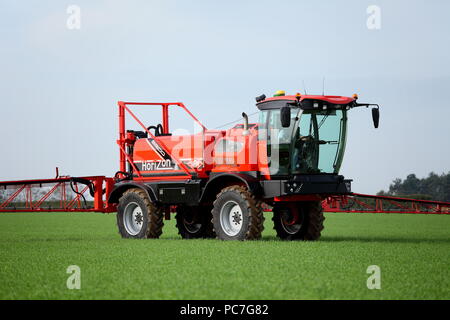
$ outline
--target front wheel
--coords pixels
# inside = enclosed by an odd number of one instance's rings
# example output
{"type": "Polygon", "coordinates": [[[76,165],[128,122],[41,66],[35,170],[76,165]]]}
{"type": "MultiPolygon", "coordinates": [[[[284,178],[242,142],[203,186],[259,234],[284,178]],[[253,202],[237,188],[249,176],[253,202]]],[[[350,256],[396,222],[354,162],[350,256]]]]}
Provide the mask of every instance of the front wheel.
{"type": "Polygon", "coordinates": [[[256,200],[254,196],[243,186],[234,185],[223,189],[217,196],[212,211],[214,230],[218,239],[225,240],[252,240],[261,238],[261,234],[264,228],[263,225],[264,221],[263,212],[260,201],[256,200]]]}
{"type": "Polygon", "coordinates": [[[309,202],[301,202],[295,205],[288,206],[278,205],[273,208],[273,216],[274,228],[276,231],[278,237],[283,240],[318,240],[324,227],[323,223],[325,218],[323,214],[323,209],[320,201],[313,201],[309,202]]]}
{"type": "Polygon", "coordinates": [[[152,203],[145,192],[140,189],[135,188],[125,191],[119,201],[117,212],[117,223],[120,235],[124,238],[158,238],[162,234],[163,220],[163,214],[162,210],[152,203]]]}

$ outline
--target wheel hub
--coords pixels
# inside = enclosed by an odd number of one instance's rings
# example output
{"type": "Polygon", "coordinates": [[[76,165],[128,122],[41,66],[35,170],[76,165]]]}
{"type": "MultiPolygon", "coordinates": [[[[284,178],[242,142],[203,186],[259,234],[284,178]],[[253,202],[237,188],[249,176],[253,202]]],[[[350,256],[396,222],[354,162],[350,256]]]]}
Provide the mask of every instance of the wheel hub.
{"type": "Polygon", "coordinates": [[[293,214],[290,209],[286,209],[281,212],[280,216],[282,228],[289,234],[296,234],[301,229],[302,225],[302,220],[297,212],[293,214]]]}
{"type": "Polygon", "coordinates": [[[202,225],[201,223],[198,223],[194,221],[189,221],[183,220],[184,225],[187,231],[191,233],[196,233],[201,229],[202,225]]]}
{"type": "Polygon", "coordinates": [[[138,224],[139,225],[143,223],[143,216],[141,212],[137,212],[135,216],[134,216],[136,224],[138,224]]]}
{"type": "Polygon", "coordinates": [[[241,230],[243,225],[243,214],[241,209],[238,203],[232,200],[230,200],[223,205],[220,214],[220,223],[223,230],[228,236],[234,236],[238,234],[241,230]]]}
{"type": "Polygon", "coordinates": [[[144,219],[143,213],[141,208],[138,203],[134,202],[129,202],[125,208],[123,218],[124,225],[126,230],[130,235],[134,236],[136,235],[142,230],[144,219]]]}
{"type": "Polygon", "coordinates": [[[241,215],[239,213],[235,212],[233,214],[233,223],[234,221],[235,225],[239,225],[242,220],[241,215]]]}

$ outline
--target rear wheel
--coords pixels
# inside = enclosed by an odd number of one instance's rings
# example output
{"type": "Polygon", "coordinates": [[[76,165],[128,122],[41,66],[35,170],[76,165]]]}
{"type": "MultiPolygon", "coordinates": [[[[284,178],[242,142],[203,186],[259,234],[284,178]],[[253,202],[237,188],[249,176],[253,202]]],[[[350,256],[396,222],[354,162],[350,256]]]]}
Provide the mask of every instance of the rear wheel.
{"type": "Polygon", "coordinates": [[[280,205],[273,207],[273,216],[274,228],[276,231],[278,237],[284,240],[318,240],[324,227],[323,223],[325,218],[323,214],[323,209],[320,201],[313,201],[309,202],[300,202],[296,207],[290,206],[291,207],[280,205]]]}
{"type": "Polygon", "coordinates": [[[236,185],[225,188],[217,195],[212,212],[214,229],[218,239],[225,240],[252,240],[261,238],[261,234],[264,228],[263,225],[264,221],[263,212],[260,201],[256,200],[254,196],[243,186],[236,185]]]}
{"type": "Polygon", "coordinates": [[[163,214],[162,210],[152,203],[145,192],[140,189],[135,188],[125,191],[119,201],[117,212],[117,223],[119,232],[123,238],[158,238],[162,234],[163,220],[163,214]]]}
{"type": "Polygon", "coordinates": [[[197,206],[193,207],[183,206],[179,206],[177,209],[176,220],[177,224],[178,232],[183,239],[204,238],[214,238],[215,234],[213,230],[211,210],[211,206],[197,206]]]}

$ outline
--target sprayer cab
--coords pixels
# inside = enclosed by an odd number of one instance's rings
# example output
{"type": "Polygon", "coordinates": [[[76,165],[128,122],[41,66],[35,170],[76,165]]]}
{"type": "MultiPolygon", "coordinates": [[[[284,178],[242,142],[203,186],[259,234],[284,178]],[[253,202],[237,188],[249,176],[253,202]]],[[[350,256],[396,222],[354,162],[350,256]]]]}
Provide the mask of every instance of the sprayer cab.
{"type": "MultiPolygon", "coordinates": [[[[283,91],[279,91],[273,97],[267,98],[263,95],[256,98],[257,106],[260,111],[259,122],[260,137],[267,141],[267,154],[271,177],[277,177],[307,174],[332,174],[337,175],[341,166],[345,150],[347,121],[347,113],[350,108],[373,105],[356,103],[358,98],[356,94],[352,97],[315,95],[303,95],[299,94],[286,96],[283,91]]],[[[378,105],[374,105],[372,112],[374,127],[378,127],[379,116],[378,105]]]]}

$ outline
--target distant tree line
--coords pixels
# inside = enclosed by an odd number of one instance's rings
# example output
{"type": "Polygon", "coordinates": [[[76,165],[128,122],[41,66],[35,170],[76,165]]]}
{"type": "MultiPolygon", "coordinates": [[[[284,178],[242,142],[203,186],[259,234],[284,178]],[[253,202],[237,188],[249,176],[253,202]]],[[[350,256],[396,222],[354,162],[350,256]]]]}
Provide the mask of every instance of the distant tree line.
{"type": "Polygon", "coordinates": [[[418,179],[415,174],[410,174],[403,180],[399,178],[394,179],[388,191],[381,190],[377,195],[382,195],[403,197],[427,200],[445,201],[450,202],[450,173],[439,175],[431,171],[427,178],[418,179]]]}

